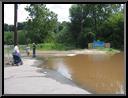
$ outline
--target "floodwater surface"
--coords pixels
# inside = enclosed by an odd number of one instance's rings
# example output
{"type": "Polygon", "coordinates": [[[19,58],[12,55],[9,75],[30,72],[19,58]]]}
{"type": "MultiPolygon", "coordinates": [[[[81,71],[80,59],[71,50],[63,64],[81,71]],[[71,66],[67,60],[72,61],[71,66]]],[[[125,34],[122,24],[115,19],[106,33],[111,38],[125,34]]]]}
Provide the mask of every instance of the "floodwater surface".
{"type": "Polygon", "coordinates": [[[44,67],[45,64],[45,69],[46,68],[50,68],[55,70],[62,74],[64,76],[70,79],[80,86],[81,87],[93,93],[100,94],[112,94],[125,92],[123,91],[124,79],[124,55],[123,53],[119,53],[114,55],[96,54],[81,54],[73,56],[57,57],[49,57],[45,63],[41,66],[44,67]]]}

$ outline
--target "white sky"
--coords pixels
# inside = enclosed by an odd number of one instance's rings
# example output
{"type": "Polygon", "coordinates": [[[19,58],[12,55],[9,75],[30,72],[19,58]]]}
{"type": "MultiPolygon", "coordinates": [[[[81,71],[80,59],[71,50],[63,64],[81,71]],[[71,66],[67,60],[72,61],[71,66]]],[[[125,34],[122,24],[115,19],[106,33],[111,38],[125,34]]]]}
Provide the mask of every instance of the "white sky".
{"type": "MultiPolygon", "coordinates": [[[[46,4],[47,8],[54,12],[58,15],[58,20],[59,22],[66,21],[70,21],[69,18],[69,9],[71,6],[71,4],[46,4]]],[[[4,4],[4,23],[10,24],[14,24],[14,4],[4,4]]],[[[28,16],[28,12],[24,9],[27,5],[28,4],[21,4],[19,5],[18,6],[18,22],[22,22],[26,21],[26,20],[28,16]]]]}

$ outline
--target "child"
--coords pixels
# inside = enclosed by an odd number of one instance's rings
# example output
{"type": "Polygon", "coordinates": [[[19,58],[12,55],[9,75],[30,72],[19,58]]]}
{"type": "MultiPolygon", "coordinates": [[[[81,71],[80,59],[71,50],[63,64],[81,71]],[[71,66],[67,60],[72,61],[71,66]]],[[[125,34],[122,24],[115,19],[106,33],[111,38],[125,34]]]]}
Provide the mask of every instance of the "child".
{"type": "Polygon", "coordinates": [[[27,44],[26,51],[28,57],[30,54],[30,46],[29,48],[27,44]]]}

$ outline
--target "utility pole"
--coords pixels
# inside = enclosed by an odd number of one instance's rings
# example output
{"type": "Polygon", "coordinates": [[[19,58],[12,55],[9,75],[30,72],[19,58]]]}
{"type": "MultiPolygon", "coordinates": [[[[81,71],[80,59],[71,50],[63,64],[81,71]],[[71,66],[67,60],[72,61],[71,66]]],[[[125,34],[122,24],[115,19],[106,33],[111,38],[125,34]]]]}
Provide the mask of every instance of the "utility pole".
{"type": "Polygon", "coordinates": [[[17,43],[18,45],[18,41],[17,28],[18,24],[17,23],[17,13],[18,5],[16,4],[14,4],[14,47],[17,43]]]}

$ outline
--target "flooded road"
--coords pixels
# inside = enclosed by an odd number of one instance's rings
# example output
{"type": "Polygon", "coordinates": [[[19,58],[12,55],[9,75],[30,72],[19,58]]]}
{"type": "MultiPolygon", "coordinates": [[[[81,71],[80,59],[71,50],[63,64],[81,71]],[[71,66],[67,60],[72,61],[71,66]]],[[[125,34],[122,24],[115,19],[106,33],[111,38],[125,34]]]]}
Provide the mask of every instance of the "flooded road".
{"type": "Polygon", "coordinates": [[[100,94],[112,94],[119,93],[123,92],[124,78],[125,71],[124,70],[124,55],[123,53],[119,53],[111,56],[110,55],[98,54],[80,54],[73,56],[48,57],[46,61],[41,67],[43,67],[56,70],[64,76],[72,80],[81,87],[93,93],[100,94]]]}

